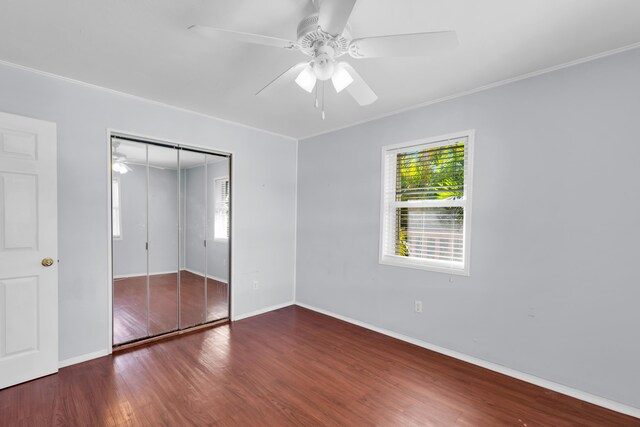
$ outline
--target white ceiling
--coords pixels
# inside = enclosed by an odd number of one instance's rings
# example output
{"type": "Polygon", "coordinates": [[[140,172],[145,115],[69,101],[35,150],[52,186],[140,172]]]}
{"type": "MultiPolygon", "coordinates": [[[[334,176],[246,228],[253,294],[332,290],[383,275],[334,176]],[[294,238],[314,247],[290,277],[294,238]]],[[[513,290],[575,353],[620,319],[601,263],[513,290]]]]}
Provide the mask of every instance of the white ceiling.
{"type": "Polygon", "coordinates": [[[445,30],[457,30],[461,46],[453,52],[439,57],[349,60],[379,96],[378,102],[362,108],[346,93],[337,94],[327,85],[327,118],[323,122],[313,106],[313,97],[292,83],[278,95],[266,99],[254,97],[254,93],[287,68],[303,59],[302,53],[257,45],[229,44],[205,38],[186,30],[191,24],[199,24],[294,39],[298,21],[314,10],[310,0],[55,0],[0,0],[0,59],[7,61],[297,138],[344,126],[546,68],[640,42],[640,0],[358,0],[350,20],[353,37],[445,30]]]}

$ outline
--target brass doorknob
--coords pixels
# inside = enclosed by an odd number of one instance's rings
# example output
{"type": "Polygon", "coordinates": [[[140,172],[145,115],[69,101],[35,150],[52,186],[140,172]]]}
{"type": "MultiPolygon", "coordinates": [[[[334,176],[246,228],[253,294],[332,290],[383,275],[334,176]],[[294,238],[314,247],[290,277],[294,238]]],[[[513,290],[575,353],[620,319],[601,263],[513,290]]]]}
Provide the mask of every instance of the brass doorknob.
{"type": "Polygon", "coordinates": [[[42,258],[41,264],[46,267],[48,267],[54,264],[54,260],[51,258],[44,258],[43,260],[42,258]]]}

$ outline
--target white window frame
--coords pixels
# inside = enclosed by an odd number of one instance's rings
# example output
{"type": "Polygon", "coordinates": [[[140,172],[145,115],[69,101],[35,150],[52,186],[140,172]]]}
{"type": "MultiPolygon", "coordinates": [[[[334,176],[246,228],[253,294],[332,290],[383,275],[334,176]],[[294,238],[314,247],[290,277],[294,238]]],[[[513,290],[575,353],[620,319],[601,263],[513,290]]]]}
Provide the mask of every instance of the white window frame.
{"type": "MultiPolygon", "coordinates": [[[[380,229],[379,252],[379,264],[412,268],[458,275],[469,276],[470,265],[472,202],[473,176],[473,157],[475,129],[460,132],[407,142],[383,146],[381,150],[381,179],[380,202],[380,229]],[[445,261],[412,258],[394,255],[386,254],[387,240],[391,234],[388,230],[388,204],[393,203],[385,200],[385,187],[388,178],[385,174],[385,161],[386,155],[389,151],[410,149],[414,147],[431,146],[428,148],[450,145],[454,139],[467,138],[465,150],[466,150],[467,162],[465,172],[465,196],[462,200],[418,202],[420,206],[437,207],[462,206],[464,210],[464,221],[463,225],[464,235],[463,263],[462,267],[451,266],[451,262],[445,261]]],[[[393,175],[395,175],[395,165],[393,165],[393,175]]]]}
{"type": "Polygon", "coordinates": [[[113,193],[113,188],[117,186],[117,194],[118,198],[116,207],[113,203],[113,197],[112,200],[112,230],[111,228],[112,235],[112,239],[121,240],[123,235],[122,230],[122,216],[121,212],[122,208],[121,201],[122,203],[122,189],[121,184],[120,177],[112,177],[112,195],[113,193]],[[118,224],[119,235],[112,234],[115,229],[114,224],[118,224]]]}
{"type": "Polygon", "coordinates": [[[222,176],[214,178],[214,228],[214,241],[228,241],[229,237],[228,233],[229,233],[230,210],[230,206],[227,206],[227,210],[226,214],[227,220],[227,235],[221,237],[217,235],[218,227],[219,209],[221,209],[219,206],[220,201],[217,192],[218,187],[217,183],[222,180],[228,182],[229,190],[230,193],[230,183],[229,176],[222,176]]]}

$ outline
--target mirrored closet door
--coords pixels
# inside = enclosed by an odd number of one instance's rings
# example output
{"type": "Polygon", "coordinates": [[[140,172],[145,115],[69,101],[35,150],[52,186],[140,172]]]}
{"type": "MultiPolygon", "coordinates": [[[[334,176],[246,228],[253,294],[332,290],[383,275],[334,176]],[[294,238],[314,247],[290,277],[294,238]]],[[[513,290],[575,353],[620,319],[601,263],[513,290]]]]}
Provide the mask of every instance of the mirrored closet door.
{"type": "Polygon", "coordinates": [[[152,336],[177,330],[179,326],[178,320],[179,234],[179,224],[178,171],[178,150],[154,145],[147,145],[148,157],[147,179],[148,185],[147,193],[148,207],[148,286],[149,314],[148,335],[152,336]]]}
{"type": "Polygon", "coordinates": [[[113,319],[113,342],[116,346],[229,318],[230,236],[230,156],[132,140],[122,137],[112,137],[112,213],[113,319]]]}

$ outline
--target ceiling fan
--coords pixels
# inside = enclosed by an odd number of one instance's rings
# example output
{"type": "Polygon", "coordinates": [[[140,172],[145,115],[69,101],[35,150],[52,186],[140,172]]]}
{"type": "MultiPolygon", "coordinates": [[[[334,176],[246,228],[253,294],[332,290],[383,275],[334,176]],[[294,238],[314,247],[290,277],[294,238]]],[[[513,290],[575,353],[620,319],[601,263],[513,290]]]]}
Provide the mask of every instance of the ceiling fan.
{"type": "MultiPolygon", "coordinates": [[[[346,54],[356,59],[365,58],[418,56],[434,55],[455,48],[458,44],[456,33],[451,31],[391,35],[362,38],[352,38],[348,21],[357,0],[312,0],[318,11],[300,21],[297,28],[297,42],[279,38],[193,24],[189,29],[205,36],[299,51],[311,58],[291,67],[278,76],[257,92],[256,96],[271,95],[293,80],[302,88],[310,93],[316,88],[316,107],[318,107],[318,79],[322,82],[331,80],[337,93],[345,89],[360,105],[369,105],[377,100],[377,96],[352,66],[348,62],[336,60],[346,54]]],[[[324,107],[322,116],[324,120],[324,107]]]]}

